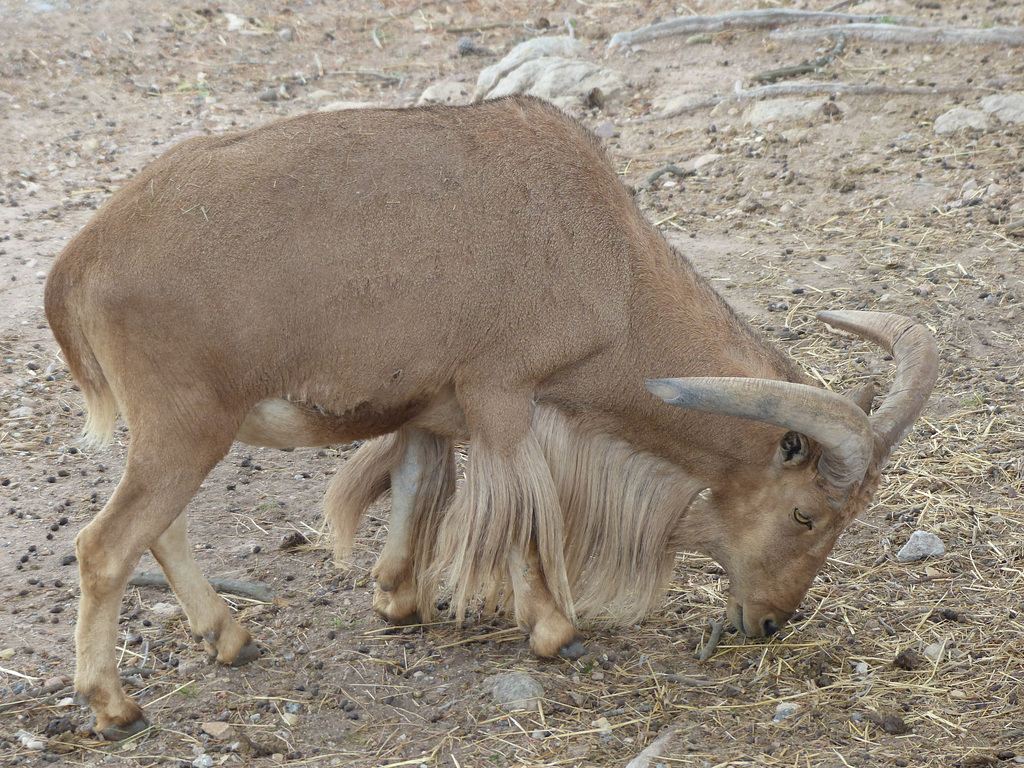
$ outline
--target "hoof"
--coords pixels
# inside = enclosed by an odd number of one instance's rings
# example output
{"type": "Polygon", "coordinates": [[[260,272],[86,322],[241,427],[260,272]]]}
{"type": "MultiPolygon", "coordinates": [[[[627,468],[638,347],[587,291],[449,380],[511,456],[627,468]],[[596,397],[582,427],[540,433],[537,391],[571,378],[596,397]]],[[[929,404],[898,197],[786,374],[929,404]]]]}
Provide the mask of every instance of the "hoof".
{"type": "Polygon", "coordinates": [[[581,638],[577,637],[569,644],[559,649],[558,654],[560,657],[571,660],[579,659],[587,653],[586,649],[581,638]]]}
{"type": "Polygon", "coordinates": [[[93,729],[93,732],[104,740],[113,742],[127,739],[145,730],[149,727],[148,721],[144,717],[140,717],[126,724],[118,725],[111,725],[99,731],[93,729]]]}
{"type": "Polygon", "coordinates": [[[253,641],[242,647],[234,659],[230,662],[230,666],[237,667],[247,664],[259,658],[261,654],[259,647],[253,641]]]}

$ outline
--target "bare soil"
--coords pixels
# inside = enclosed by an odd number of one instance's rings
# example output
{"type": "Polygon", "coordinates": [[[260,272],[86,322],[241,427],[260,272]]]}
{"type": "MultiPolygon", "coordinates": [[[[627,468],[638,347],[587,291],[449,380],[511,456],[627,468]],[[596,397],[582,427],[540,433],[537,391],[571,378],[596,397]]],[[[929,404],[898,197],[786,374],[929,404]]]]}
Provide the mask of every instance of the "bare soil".
{"type": "MultiPolygon", "coordinates": [[[[752,75],[821,55],[815,46],[775,42],[762,30],[667,38],[607,54],[607,36],[675,16],[753,7],[727,3],[452,0],[448,2],[237,2],[183,7],[125,0],[0,0],[0,117],[0,668],[0,760],[5,765],[296,764],[370,766],[623,765],[666,731],[673,734],[659,761],[668,766],[1008,765],[1024,761],[1024,569],[1024,422],[1021,411],[1024,275],[1024,126],[994,122],[988,129],[938,137],[931,123],[955,104],[973,105],[989,93],[1024,90],[1024,59],[1019,48],[849,42],[843,55],[811,81],[962,86],[960,94],[841,96],[814,118],[754,128],[744,121],[746,102],[644,121],[668,109],[749,86],[752,75]],[[388,530],[386,502],[364,525],[352,571],[334,568],[317,508],[328,478],[349,449],[270,451],[236,445],[190,505],[191,538],[206,574],[269,585],[272,603],[228,596],[265,651],[259,661],[238,670],[210,664],[164,590],[131,587],[120,618],[125,686],[143,703],[154,728],[126,744],[103,744],[87,734],[88,712],[70,702],[78,582],[73,537],[110,496],[123,465],[127,432],[110,449],[87,453],[76,446],[83,406],[42,317],[42,285],[53,259],[105,199],[146,163],[182,137],[242,128],[343,100],[406,106],[439,79],[459,79],[470,93],[478,71],[531,35],[563,33],[568,19],[596,62],[626,73],[632,91],[623,104],[575,108],[578,118],[606,135],[607,148],[647,214],[743,313],[829,385],[846,392],[875,376],[884,388],[889,364],[879,350],[826,332],[813,316],[818,308],[890,309],[922,319],[942,346],[941,379],[925,416],[894,459],[875,506],[845,535],[806,599],[802,615],[767,644],[727,635],[711,659],[700,664],[693,653],[724,612],[725,575],[707,558],[684,553],[663,609],[640,626],[588,633],[590,653],[579,661],[539,662],[530,655],[525,637],[505,618],[394,629],[374,617],[368,572],[388,530]],[[512,669],[529,673],[546,689],[540,709],[510,715],[496,708],[482,681],[512,669]],[[948,553],[921,563],[899,563],[894,555],[915,528],[939,534],[948,553]],[[695,166],[696,175],[646,180],[665,164],[695,166]],[[460,57],[456,44],[465,35],[486,52],[460,57]],[[788,702],[798,711],[775,722],[777,707],[788,702]],[[281,548],[297,532],[309,541],[281,548]]],[[[911,2],[866,2],[846,10],[973,28],[1022,25],[1024,7],[1007,1],[911,2]]]]}

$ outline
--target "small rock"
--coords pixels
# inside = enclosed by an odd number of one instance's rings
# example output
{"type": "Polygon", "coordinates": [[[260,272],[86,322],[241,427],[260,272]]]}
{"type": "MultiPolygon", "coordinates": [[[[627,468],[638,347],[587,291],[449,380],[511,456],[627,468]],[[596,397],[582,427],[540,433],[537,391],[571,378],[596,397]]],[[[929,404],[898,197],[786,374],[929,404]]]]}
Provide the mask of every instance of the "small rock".
{"type": "Polygon", "coordinates": [[[13,648],[6,648],[0,651],[0,659],[4,660],[8,660],[16,654],[16,650],[13,648]]]}
{"type": "Polygon", "coordinates": [[[854,670],[856,674],[863,676],[868,674],[870,670],[869,665],[865,662],[859,662],[854,665],[854,670]]]}
{"type": "Polygon", "coordinates": [[[897,554],[897,560],[901,562],[911,562],[923,559],[927,557],[937,557],[945,554],[945,546],[936,534],[923,531],[914,531],[906,543],[897,554]]]}
{"type": "Polygon", "coordinates": [[[520,93],[537,96],[550,101],[563,108],[579,105],[601,106],[623,100],[629,91],[624,74],[580,59],[586,50],[578,41],[566,36],[533,38],[517,45],[499,62],[485,69],[479,74],[472,98],[474,102],[520,93]]]}
{"type": "Polygon", "coordinates": [[[938,134],[942,135],[956,132],[964,129],[985,130],[989,128],[989,120],[983,112],[966,107],[956,107],[938,117],[933,124],[933,130],[938,134]]]}
{"type": "Polygon", "coordinates": [[[161,602],[151,606],[151,611],[162,618],[169,618],[183,614],[183,609],[178,605],[165,602],[161,602]]]}
{"type": "Polygon", "coordinates": [[[933,662],[937,662],[941,660],[944,654],[945,644],[936,642],[930,644],[923,649],[922,652],[926,658],[933,662]]]}
{"type": "Polygon", "coordinates": [[[434,84],[425,89],[418,100],[418,104],[429,104],[433,103],[450,104],[463,104],[468,103],[470,95],[466,84],[458,80],[446,80],[434,84]]]}
{"type": "Polygon", "coordinates": [[[287,27],[278,31],[278,37],[283,41],[287,42],[291,42],[294,38],[294,29],[287,27]]]}
{"type": "Polygon", "coordinates": [[[923,283],[912,288],[912,293],[919,296],[926,297],[930,295],[933,291],[933,286],[927,283],[923,283]]]}
{"type": "Polygon", "coordinates": [[[44,750],[46,743],[29,732],[22,730],[20,730],[16,732],[15,736],[26,749],[34,751],[44,750]]]}
{"type": "Polygon", "coordinates": [[[180,665],[177,669],[177,675],[180,677],[189,677],[205,666],[200,662],[194,661],[189,663],[180,665]]]}
{"type": "Polygon", "coordinates": [[[992,95],[980,101],[981,108],[988,114],[1005,123],[1024,123],[1024,93],[1008,93],[992,95]]]}
{"type": "Polygon", "coordinates": [[[603,716],[591,722],[591,727],[597,728],[602,736],[607,736],[611,735],[613,729],[612,728],[610,722],[606,717],[603,716]]]}
{"type": "Polygon", "coordinates": [[[484,689],[489,689],[497,705],[506,711],[529,710],[535,710],[544,692],[543,686],[536,680],[528,674],[516,672],[500,674],[486,678],[483,682],[484,689]]]}
{"type": "Polygon", "coordinates": [[[235,730],[230,724],[218,721],[213,721],[202,723],[202,730],[216,740],[225,741],[235,738],[235,730]]]}
{"type": "Polygon", "coordinates": [[[290,727],[295,726],[299,721],[299,715],[289,712],[285,712],[281,714],[283,722],[290,727]]]}
{"type": "Polygon", "coordinates": [[[691,161],[684,164],[684,167],[691,168],[695,171],[699,171],[723,157],[723,154],[713,153],[707,153],[699,156],[691,161]]]}
{"type": "Polygon", "coordinates": [[[456,45],[457,51],[460,56],[467,56],[472,55],[477,52],[477,47],[473,39],[467,36],[464,36],[459,38],[456,45]]]}
{"type": "Polygon", "coordinates": [[[784,98],[767,101],[758,102],[748,109],[744,117],[744,122],[755,128],[764,128],[770,124],[810,120],[823,114],[823,108],[830,103],[827,99],[813,99],[784,98]]]}
{"type": "Polygon", "coordinates": [[[610,120],[606,120],[595,128],[594,133],[600,138],[612,138],[618,136],[619,132],[616,128],[614,123],[610,120]]]}
{"type": "Polygon", "coordinates": [[[204,753],[193,760],[192,763],[193,768],[212,768],[214,761],[213,757],[204,753]]]}
{"type": "Polygon", "coordinates": [[[799,705],[792,702],[782,702],[777,705],[775,713],[773,717],[773,722],[778,723],[795,716],[799,711],[799,705]]]}

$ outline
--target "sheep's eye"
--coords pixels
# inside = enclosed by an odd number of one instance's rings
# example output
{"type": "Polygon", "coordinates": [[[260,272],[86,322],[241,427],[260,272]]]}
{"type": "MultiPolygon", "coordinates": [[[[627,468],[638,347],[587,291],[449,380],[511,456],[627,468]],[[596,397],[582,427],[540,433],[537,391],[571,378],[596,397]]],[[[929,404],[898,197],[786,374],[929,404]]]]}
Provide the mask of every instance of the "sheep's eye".
{"type": "Polygon", "coordinates": [[[813,529],[813,520],[798,508],[793,509],[793,517],[795,521],[811,530],[813,529]]]}

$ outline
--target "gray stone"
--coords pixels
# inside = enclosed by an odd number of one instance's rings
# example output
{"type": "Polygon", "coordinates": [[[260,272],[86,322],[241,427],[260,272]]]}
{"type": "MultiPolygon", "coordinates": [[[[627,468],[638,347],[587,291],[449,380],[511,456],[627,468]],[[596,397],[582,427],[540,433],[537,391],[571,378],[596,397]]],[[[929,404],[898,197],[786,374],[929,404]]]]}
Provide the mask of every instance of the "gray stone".
{"type": "Polygon", "coordinates": [[[425,89],[418,100],[418,104],[467,104],[470,99],[469,89],[466,83],[453,80],[446,80],[434,84],[425,89]]]}
{"type": "Polygon", "coordinates": [[[579,43],[568,37],[553,38],[536,38],[516,46],[505,58],[480,73],[472,98],[473,102],[517,94],[533,95],[550,101],[563,108],[590,103],[600,105],[621,101],[628,92],[623,74],[580,59],[584,49],[579,43]]]}
{"type": "Polygon", "coordinates": [[[489,690],[497,706],[507,711],[530,710],[536,710],[539,702],[544,693],[543,686],[536,680],[528,674],[517,672],[496,675],[486,678],[483,682],[484,690],[489,690]]]}
{"type": "Polygon", "coordinates": [[[782,702],[777,705],[775,713],[773,717],[773,722],[778,723],[793,717],[799,712],[799,705],[792,702],[782,702]]]}
{"type": "Polygon", "coordinates": [[[965,107],[956,107],[940,116],[934,121],[933,130],[938,134],[949,134],[965,129],[986,130],[989,126],[989,121],[985,114],[978,110],[965,107]]]}
{"type": "Polygon", "coordinates": [[[980,106],[986,113],[995,117],[1002,122],[1009,123],[1024,123],[1024,93],[1009,93],[1005,94],[995,94],[982,100],[980,106]]]}
{"type": "Polygon", "coordinates": [[[942,660],[945,648],[943,643],[934,642],[922,649],[923,655],[931,661],[934,662],[938,662],[942,660]]]}
{"type": "Polygon", "coordinates": [[[618,136],[619,132],[615,125],[610,119],[600,124],[594,129],[594,133],[600,138],[612,138],[618,136]]]}
{"type": "Polygon", "coordinates": [[[934,534],[922,531],[914,531],[908,541],[900,550],[897,555],[897,559],[901,562],[911,562],[923,559],[927,557],[937,557],[945,554],[945,547],[942,541],[934,534]]]}
{"type": "Polygon", "coordinates": [[[763,128],[773,123],[783,123],[809,120],[823,116],[825,105],[831,103],[828,99],[819,98],[811,99],[789,98],[781,98],[756,103],[745,113],[744,122],[755,128],[763,128]]]}
{"type": "Polygon", "coordinates": [[[545,57],[573,57],[582,54],[583,48],[579,42],[567,36],[534,38],[516,46],[499,62],[484,69],[479,75],[473,97],[474,102],[483,100],[502,78],[528,60],[545,57]]]}

